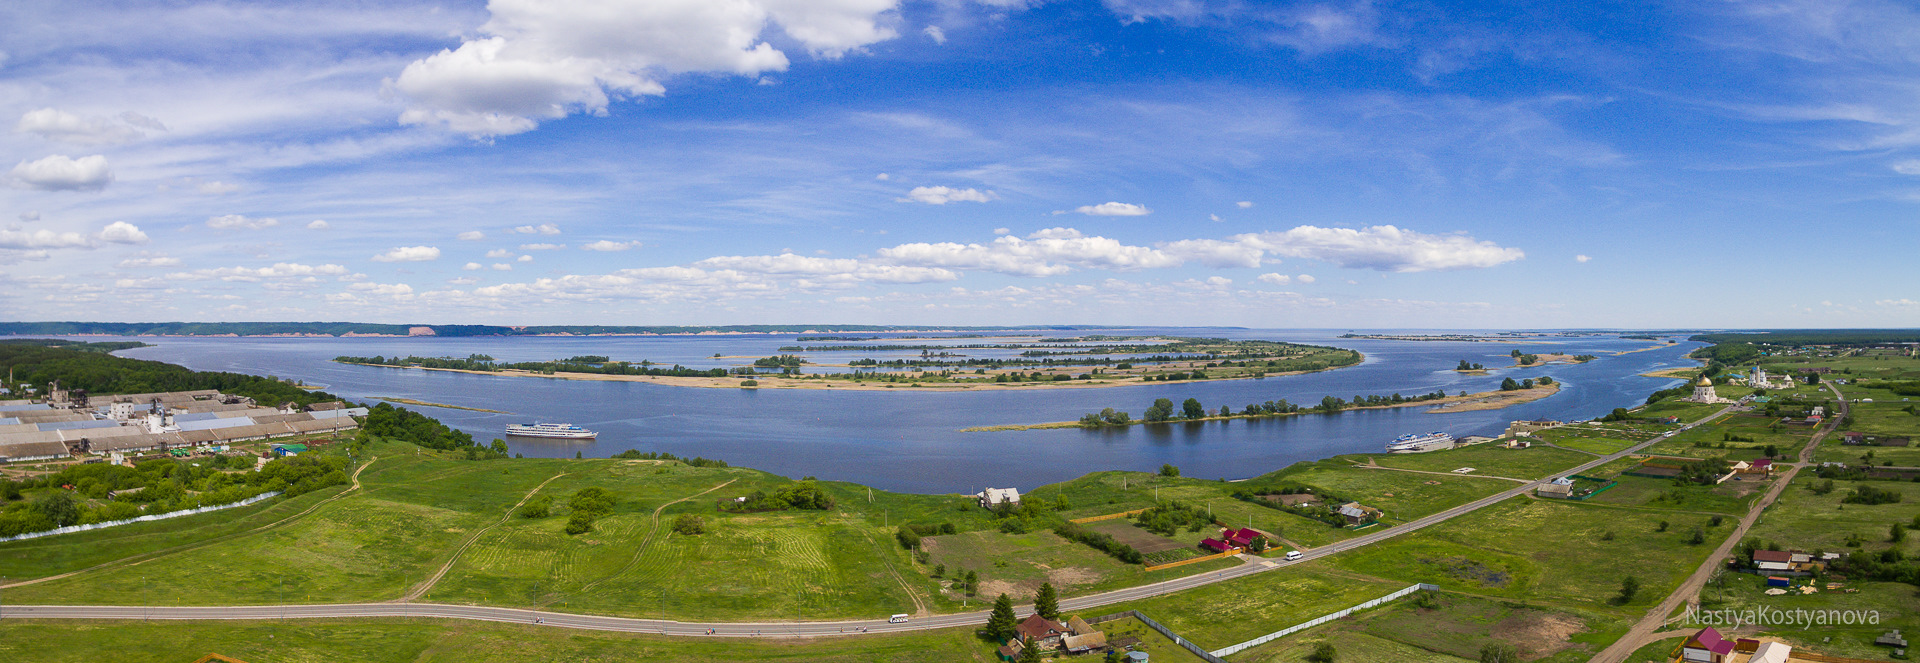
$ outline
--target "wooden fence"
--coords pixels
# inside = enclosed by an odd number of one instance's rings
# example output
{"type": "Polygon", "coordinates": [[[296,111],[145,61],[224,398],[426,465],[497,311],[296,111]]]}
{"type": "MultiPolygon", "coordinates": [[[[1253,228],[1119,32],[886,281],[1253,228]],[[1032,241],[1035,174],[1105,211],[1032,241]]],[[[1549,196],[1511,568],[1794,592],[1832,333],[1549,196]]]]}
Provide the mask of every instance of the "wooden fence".
{"type": "Polygon", "coordinates": [[[1146,566],[1143,570],[1149,572],[1182,566],[1200,562],[1228,557],[1240,554],[1242,551],[1238,549],[1233,549],[1226,552],[1219,553],[1186,559],[1154,566],[1146,566]]]}
{"type": "Polygon", "coordinates": [[[1130,511],[1070,520],[1070,522],[1077,524],[1081,524],[1128,517],[1143,512],[1149,509],[1139,509],[1130,511]]]}

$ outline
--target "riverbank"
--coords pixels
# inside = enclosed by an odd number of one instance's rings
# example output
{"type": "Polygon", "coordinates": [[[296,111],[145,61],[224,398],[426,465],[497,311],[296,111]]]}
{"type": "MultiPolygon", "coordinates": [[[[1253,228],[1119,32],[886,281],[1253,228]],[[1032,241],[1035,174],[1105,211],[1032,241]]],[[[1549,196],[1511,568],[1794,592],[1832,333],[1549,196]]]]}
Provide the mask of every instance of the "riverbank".
{"type": "MultiPolygon", "coordinates": [[[[528,377],[567,380],[646,383],[665,386],[724,389],[803,389],[844,391],[931,391],[935,392],[1073,389],[1107,388],[1151,384],[1143,375],[1116,376],[1105,372],[1092,378],[1057,381],[994,382],[994,376],[1021,371],[992,372],[961,382],[901,382],[764,375],[712,377],[696,376],[653,376],[568,372],[543,373],[510,369],[495,371],[338,362],[343,364],[409,370],[421,370],[512,377],[528,377]]],[[[1306,371],[1289,371],[1237,375],[1184,380],[1190,383],[1259,379],[1314,373],[1361,365],[1365,360],[1365,355],[1356,351],[1361,360],[1352,364],[1306,371]]],[[[1198,368],[1198,362],[1188,362],[1188,369],[1198,368]]],[[[451,408],[428,402],[420,404],[451,408]]]]}
{"type": "MultiPolygon", "coordinates": [[[[1384,405],[1347,407],[1339,411],[1385,409],[1421,406],[1431,406],[1427,413],[1450,413],[1499,409],[1543,399],[1558,393],[1561,385],[1557,382],[1526,389],[1507,391],[1491,391],[1437,399],[1384,405]]],[[[1086,426],[1077,421],[1053,422],[1034,424],[1014,424],[965,428],[960,432],[996,432],[1074,428],[1116,428],[1153,423],[1164,424],[1286,417],[1317,414],[1313,411],[1303,410],[1298,412],[1270,414],[1237,414],[1222,416],[1216,415],[1193,419],[1178,419],[1162,422],[1133,421],[1123,425],[1086,426]]]]}
{"type": "Polygon", "coordinates": [[[370,399],[400,404],[473,411],[482,412],[507,414],[511,412],[482,408],[455,405],[431,402],[412,399],[392,397],[374,397],[370,399]]]}

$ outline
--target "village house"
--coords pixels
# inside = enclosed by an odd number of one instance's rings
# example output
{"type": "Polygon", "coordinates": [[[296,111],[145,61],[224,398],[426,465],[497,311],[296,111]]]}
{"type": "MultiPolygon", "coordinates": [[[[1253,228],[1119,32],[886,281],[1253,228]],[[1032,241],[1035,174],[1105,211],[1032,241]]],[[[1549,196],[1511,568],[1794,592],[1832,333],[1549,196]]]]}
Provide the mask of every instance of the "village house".
{"type": "Polygon", "coordinates": [[[1016,505],[1020,503],[1021,498],[1017,488],[986,488],[980,493],[974,495],[977,499],[981,507],[990,509],[1002,504],[1016,505]]]}
{"type": "Polygon", "coordinates": [[[1752,556],[1753,565],[1758,571],[1767,572],[1809,573],[1825,569],[1825,560],[1815,560],[1812,554],[1800,551],[1754,550],[1752,556]]]}
{"type": "Polygon", "coordinates": [[[1540,486],[1536,491],[1536,495],[1540,497],[1557,498],[1570,498],[1573,482],[1569,477],[1558,477],[1540,486]]]}
{"type": "Polygon", "coordinates": [[[1356,502],[1350,502],[1341,506],[1335,511],[1345,519],[1347,526],[1357,526],[1375,522],[1381,514],[1380,510],[1362,505],[1356,502]]]}
{"type": "Polygon", "coordinates": [[[1061,646],[1063,638],[1070,633],[1067,626],[1034,614],[1018,624],[1016,630],[1018,637],[1027,646],[1037,647],[1043,650],[1055,649],[1061,646]]]}
{"type": "Polygon", "coordinates": [[[1072,616],[1067,623],[1069,634],[1062,638],[1062,647],[1070,654],[1082,654],[1105,648],[1107,644],[1106,634],[1094,628],[1087,622],[1078,616],[1072,616]]]}
{"type": "Polygon", "coordinates": [[[1735,648],[1735,641],[1724,639],[1715,628],[1708,627],[1702,629],[1684,642],[1681,647],[1681,660],[1690,663],[1728,663],[1735,648]]]}
{"type": "Polygon", "coordinates": [[[1267,535],[1249,528],[1223,530],[1222,535],[1223,539],[1235,548],[1250,549],[1254,540],[1267,535]]]}

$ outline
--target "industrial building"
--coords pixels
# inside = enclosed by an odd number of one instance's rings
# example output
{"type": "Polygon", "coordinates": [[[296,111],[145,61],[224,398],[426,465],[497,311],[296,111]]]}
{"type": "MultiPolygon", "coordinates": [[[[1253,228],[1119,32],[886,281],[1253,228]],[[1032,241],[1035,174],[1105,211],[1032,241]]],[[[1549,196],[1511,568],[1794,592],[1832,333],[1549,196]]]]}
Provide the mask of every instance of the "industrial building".
{"type": "Polygon", "coordinates": [[[103,455],[210,446],[357,428],[355,417],[367,415],[367,408],[350,408],[339,402],[321,403],[300,407],[288,402],[277,407],[262,407],[249,398],[222,394],[214,390],[96,396],[59,389],[57,384],[49,387],[47,400],[0,400],[0,462],[51,460],[89,454],[103,455]]]}

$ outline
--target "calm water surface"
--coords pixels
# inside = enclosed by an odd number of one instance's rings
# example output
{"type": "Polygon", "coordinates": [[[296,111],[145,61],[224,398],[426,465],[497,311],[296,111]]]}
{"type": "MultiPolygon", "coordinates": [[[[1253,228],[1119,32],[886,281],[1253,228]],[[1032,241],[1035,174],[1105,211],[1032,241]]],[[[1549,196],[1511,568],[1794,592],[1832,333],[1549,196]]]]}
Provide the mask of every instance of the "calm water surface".
{"type": "Polygon", "coordinates": [[[352,400],[395,397],[509,411],[501,414],[434,408],[418,408],[484,441],[500,436],[507,423],[538,420],[576,423],[601,432],[594,442],[509,440],[514,452],[543,457],[603,457],[629,449],[708,457],[795,477],[808,475],[909,492],[970,492],[984,485],[1030,488],[1102,469],[1154,470],[1164,463],[1178,465],[1186,476],[1235,479],[1258,475],[1293,463],[1346,453],[1379,451],[1388,440],[1404,433],[1442,430],[1458,436],[1496,433],[1515,419],[1586,419],[1641,402],[1650,391],[1679,383],[1637,375],[1660,368],[1695,365],[1683,356],[1702,344],[1684,341],[1672,347],[1615,355],[1652,344],[1606,336],[1551,339],[1550,344],[1382,341],[1338,338],[1346,330],[1142,329],[1101,333],[1207,336],[1288,341],[1353,348],[1368,355],[1363,365],[1315,374],[1206,383],[1172,383],[1103,389],[982,391],[958,393],[678,388],[638,383],[550,380],[345,365],[329,361],[339,355],[493,356],[504,361],[539,361],[587,354],[705,368],[738,363],[712,356],[766,356],[795,343],[795,335],[550,338],[142,338],[156,346],[119,353],[195,368],[298,378],[352,400]],[[1502,379],[1545,376],[1565,383],[1555,397],[1501,410],[1435,415],[1415,407],[1220,423],[1137,426],[1124,429],[960,433],[971,426],[1071,420],[1109,405],[1139,416],[1155,398],[1198,398],[1211,409],[1281,399],[1310,405],[1327,396],[1494,390],[1502,379]],[[1509,364],[1512,350],[1600,355],[1587,364],[1496,370],[1485,376],[1464,376],[1451,370],[1462,359],[1493,366],[1509,364]]]}

